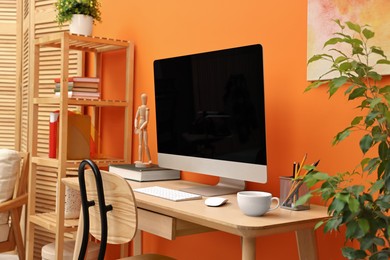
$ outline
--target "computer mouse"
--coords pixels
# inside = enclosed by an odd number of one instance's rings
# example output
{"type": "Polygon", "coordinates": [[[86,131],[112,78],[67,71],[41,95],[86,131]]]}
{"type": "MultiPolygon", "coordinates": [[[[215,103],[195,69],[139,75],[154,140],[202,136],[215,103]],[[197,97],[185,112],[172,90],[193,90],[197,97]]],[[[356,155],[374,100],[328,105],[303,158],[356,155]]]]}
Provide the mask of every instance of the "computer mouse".
{"type": "Polygon", "coordinates": [[[205,203],[205,205],[212,207],[217,207],[225,204],[228,200],[227,198],[219,197],[209,197],[211,198],[207,198],[204,203],[205,203]]]}

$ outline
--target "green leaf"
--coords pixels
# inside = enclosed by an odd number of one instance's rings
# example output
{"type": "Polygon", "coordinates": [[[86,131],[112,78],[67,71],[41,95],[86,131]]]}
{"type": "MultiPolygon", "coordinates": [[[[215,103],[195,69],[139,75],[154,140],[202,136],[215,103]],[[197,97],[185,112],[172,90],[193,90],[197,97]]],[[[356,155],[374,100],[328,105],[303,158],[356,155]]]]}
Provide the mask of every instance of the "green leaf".
{"type": "Polygon", "coordinates": [[[321,180],[319,181],[324,180],[328,180],[330,177],[328,174],[320,172],[315,173],[313,174],[313,178],[317,179],[315,180],[321,180]]]}
{"type": "Polygon", "coordinates": [[[363,50],[363,48],[358,45],[354,44],[356,45],[353,45],[353,50],[352,55],[364,55],[363,50]]]}
{"type": "Polygon", "coordinates": [[[315,61],[323,59],[324,55],[322,54],[317,54],[319,55],[315,55],[311,57],[308,61],[308,65],[309,64],[315,61]]]}
{"type": "Polygon", "coordinates": [[[342,38],[336,37],[334,38],[332,38],[326,41],[323,47],[325,47],[329,45],[333,45],[341,42],[345,42],[344,41],[342,38]]]}
{"type": "Polygon", "coordinates": [[[387,58],[386,55],[385,55],[383,50],[379,47],[375,46],[371,46],[371,52],[379,55],[385,58],[385,59],[387,58]]]}
{"type": "Polygon", "coordinates": [[[348,60],[348,58],[344,56],[340,56],[336,58],[334,62],[336,64],[338,64],[346,60],[348,60]]]}
{"type": "Polygon", "coordinates": [[[344,76],[340,76],[342,77],[335,78],[331,80],[330,85],[335,87],[339,87],[343,85],[347,82],[348,78],[349,77],[344,76]]]}
{"type": "Polygon", "coordinates": [[[363,170],[363,172],[366,165],[367,165],[370,160],[370,158],[366,158],[362,159],[362,160],[360,164],[360,165],[363,170]]]}
{"type": "Polygon", "coordinates": [[[358,116],[354,118],[351,123],[351,126],[355,126],[359,124],[363,119],[363,117],[362,116],[358,116]]]}
{"type": "Polygon", "coordinates": [[[354,185],[351,187],[351,191],[355,196],[356,197],[357,197],[363,192],[365,187],[362,185],[354,185]]]}
{"type": "Polygon", "coordinates": [[[346,224],[346,226],[347,230],[346,228],[346,237],[347,239],[351,239],[355,237],[356,232],[359,226],[358,225],[356,221],[352,221],[346,224]]]}
{"type": "Polygon", "coordinates": [[[374,80],[379,81],[382,79],[382,76],[376,72],[375,71],[371,71],[369,72],[368,73],[368,77],[374,80]]]}
{"type": "Polygon", "coordinates": [[[377,64],[385,64],[390,65],[390,61],[386,59],[381,59],[377,61],[377,64]]]}
{"type": "Polygon", "coordinates": [[[379,89],[379,93],[381,94],[390,93],[390,85],[387,85],[379,89]]]}
{"type": "Polygon", "coordinates": [[[344,76],[340,76],[342,77],[335,78],[330,81],[329,86],[329,92],[330,96],[333,96],[334,93],[336,93],[336,91],[348,81],[348,77],[344,76]]]}
{"type": "Polygon", "coordinates": [[[380,143],[378,147],[378,152],[380,159],[384,161],[385,160],[388,158],[389,146],[388,148],[387,143],[388,142],[384,141],[380,143]]]}
{"type": "Polygon", "coordinates": [[[309,176],[306,176],[305,183],[309,188],[313,186],[318,183],[318,180],[309,176]]]}
{"type": "Polygon", "coordinates": [[[364,136],[363,137],[360,141],[360,148],[364,154],[370,149],[373,143],[373,141],[371,135],[368,134],[364,136]]]}
{"type": "Polygon", "coordinates": [[[334,48],[331,48],[330,50],[329,48],[329,52],[333,51],[338,53],[347,58],[348,57],[345,53],[340,50],[334,48]]]}
{"type": "Polygon", "coordinates": [[[338,25],[339,25],[340,28],[343,29],[346,27],[342,24],[341,23],[339,19],[334,19],[333,21],[338,25]]]}
{"type": "Polygon", "coordinates": [[[343,246],[342,251],[343,256],[349,259],[354,259],[352,260],[359,259],[365,259],[367,255],[364,250],[355,250],[354,248],[348,247],[344,247],[343,246]]]}
{"type": "Polygon", "coordinates": [[[331,204],[328,208],[328,211],[336,215],[340,213],[343,210],[346,203],[345,202],[338,199],[334,199],[331,204]]]}
{"type": "Polygon", "coordinates": [[[305,204],[313,195],[310,193],[306,193],[306,194],[300,197],[299,198],[296,202],[295,205],[297,206],[305,204]]]}
{"type": "Polygon", "coordinates": [[[324,228],[324,232],[329,232],[333,230],[337,231],[342,221],[342,218],[333,218],[329,220],[326,224],[324,228]]]}
{"type": "Polygon", "coordinates": [[[340,142],[350,135],[350,127],[347,128],[337,134],[334,138],[332,144],[334,145],[340,142]]]}
{"type": "Polygon", "coordinates": [[[324,221],[320,220],[322,221],[320,221],[317,223],[316,224],[314,227],[314,230],[318,229],[320,227],[324,224],[324,221]]]}
{"type": "Polygon", "coordinates": [[[350,198],[350,194],[348,193],[337,193],[335,197],[339,200],[346,203],[349,203],[350,198]]]}
{"type": "Polygon", "coordinates": [[[351,212],[354,213],[358,212],[359,210],[359,201],[356,199],[352,197],[350,197],[348,205],[351,212]]]}
{"type": "Polygon", "coordinates": [[[377,237],[374,237],[373,240],[376,245],[383,246],[385,245],[385,241],[381,238],[377,237]]]}
{"type": "Polygon", "coordinates": [[[366,116],[365,123],[367,126],[371,126],[378,115],[381,115],[379,114],[381,113],[377,112],[374,111],[370,113],[366,116]]]}
{"type": "Polygon", "coordinates": [[[368,233],[370,228],[369,223],[370,222],[366,219],[362,218],[363,219],[358,219],[358,224],[360,228],[363,232],[365,234],[367,234],[368,233]]]}
{"type": "Polygon", "coordinates": [[[380,179],[378,180],[372,184],[369,191],[370,191],[370,194],[373,194],[381,189],[382,189],[382,188],[384,185],[384,180],[382,179],[380,179]]]}
{"type": "Polygon", "coordinates": [[[371,173],[378,167],[378,163],[380,162],[379,158],[374,158],[370,159],[367,165],[363,170],[368,172],[371,173]]]}
{"type": "Polygon", "coordinates": [[[344,93],[346,95],[350,93],[353,89],[353,88],[357,86],[355,84],[351,84],[344,93]]]}
{"type": "Polygon", "coordinates": [[[322,85],[326,84],[330,81],[315,81],[313,82],[306,88],[304,92],[306,92],[312,89],[317,88],[322,85]]]}
{"type": "Polygon", "coordinates": [[[349,62],[345,62],[341,64],[340,63],[339,70],[342,70],[340,71],[345,72],[351,69],[352,68],[352,64],[349,62]]]}
{"type": "Polygon", "coordinates": [[[375,258],[371,257],[370,256],[370,260],[388,260],[390,256],[389,253],[388,253],[384,251],[380,251],[376,253],[375,258]]]}
{"type": "Polygon", "coordinates": [[[371,109],[376,108],[374,107],[382,101],[383,100],[379,97],[375,98],[370,100],[370,107],[371,109]]]}
{"type": "Polygon", "coordinates": [[[384,201],[378,200],[376,204],[380,206],[383,210],[388,209],[390,208],[390,203],[388,203],[384,201]]]}
{"type": "Polygon", "coordinates": [[[362,32],[361,31],[361,29],[360,25],[353,23],[349,21],[345,23],[348,27],[350,29],[358,33],[362,32]]]}
{"type": "Polygon", "coordinates": [[[367,89],[364,87],[361,87],[354,89],[350,95],[349,96],[348,100],[352,100],[355,99],[359,97],[363,97],[365,94],[367,89]]]}
{"type": "Polygon", "coordinates": [[[366,250],[370,248],[373,244],[373,240],[372,237],[367,237],[363,238],[360,242],[360,247],[362,250],[366,250]]]}
{"type": "Polygon", "coordinates": [[[366,28],[362,31],[364,32],[362,32],[366,39],[370,39],[374,37],[375,33],[372,31],[366,28]]]}

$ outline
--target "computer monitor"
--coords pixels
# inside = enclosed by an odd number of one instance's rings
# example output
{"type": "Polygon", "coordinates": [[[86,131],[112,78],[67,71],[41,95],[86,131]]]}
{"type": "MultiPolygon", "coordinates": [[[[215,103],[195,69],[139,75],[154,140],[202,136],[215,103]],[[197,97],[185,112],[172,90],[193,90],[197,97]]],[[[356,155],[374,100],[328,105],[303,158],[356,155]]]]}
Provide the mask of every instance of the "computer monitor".
{"type": "Polygon", "coordinates": [[[217,186],[205,187],[201,190],[195,189],[188,189],[188,191],[207,196],[219,195],[232,193],[245,189],[245,181],[266,183],[267,178],[266,138],[262,45],[256,44],[252,45],[156,60],[154,62],[154,75],[158,154],[158,164],[162,167],[221,177],[217,186]]]}

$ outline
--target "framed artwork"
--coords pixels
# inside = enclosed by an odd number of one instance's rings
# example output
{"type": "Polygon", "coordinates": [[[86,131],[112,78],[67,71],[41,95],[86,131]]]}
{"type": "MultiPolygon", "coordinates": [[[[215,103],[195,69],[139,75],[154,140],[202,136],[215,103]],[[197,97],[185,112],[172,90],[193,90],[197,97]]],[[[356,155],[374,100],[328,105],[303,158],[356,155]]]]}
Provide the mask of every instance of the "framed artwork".
{"type": "MultiPolygon", "coordinates": [[[[343,22],[350,21],[362,25],[369,25],[371,30],[375,32],[375,37],[370,40],[370,45],[381,47],[386,55],[390,56],[390,2],[389,0],[308,0],[307,59],[316,54],[327,53],[327,50],[323,48],[325,41],[332,37],[333,33],[339,32],[339,26],[333,20],[338,19],[343,22]]],[[[316,80],[327,71],[329,70],[330,64],[322,61],[310,64],[307,69],[307,80],[311,81],[316,80]]],[[[384,76],[390,74],[390,66],[377,66],[376,71],[384,76]]],[[[331,78],[333,75],[327,75],[327,78],[331,78]]]]}

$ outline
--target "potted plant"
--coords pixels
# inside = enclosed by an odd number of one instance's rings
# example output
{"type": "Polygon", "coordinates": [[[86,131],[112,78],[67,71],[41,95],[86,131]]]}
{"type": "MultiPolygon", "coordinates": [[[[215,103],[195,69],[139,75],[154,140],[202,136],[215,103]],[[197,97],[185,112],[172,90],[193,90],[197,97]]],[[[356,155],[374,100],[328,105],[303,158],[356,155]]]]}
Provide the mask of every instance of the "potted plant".
{"type": "Polygon", "coordinates": [[[390,203],[390,114],[389,110],[390,94],[390,85],[383,85],[382,76],[375,71],[377,66],[390,65],[389,61],[380,47],[369,45],[369,41],[376,35],[367,25],[361,26],[351,22],[344,22],[334,21],[339,25],[340,31],[335,33],[333,37],[326,41],[323,47],[328,47],[336,55],[322,54],[315,55],[308,60],[308,64],[321,60],[329,62],[329,70],[318,80],[313,82],[307,87],[306,91],[326,85],[331,98],[337,91],[343,91],[350,101],[358,102],[358,113],[348,126],[334,137],[333,144],[337,144],[349,136],[351,132],[355,131],[361,134],[359,145],[364,156],[356,168],[349,172],[344,172],[333,175],[322,172],[311,166],[305,166],[310,173],[305,176],[304,181],[313,190],[297,202],[302,203],[316,194],[328,203],[329,218],[319,223],[317,227],[324,225],[324,232],[338,231],[340,227],[345,226],[345,240],[355,241],[355,247],[342,247],[342,255],[349,259],[390,259],[390,253],[390,219],[389,215],[390,203]],[[320,80],[334,71],[338,75],[328,80],[320,80]],[[348,53],[340,46],[349,48],[348,53]]]}
{"type": "Polygon", "coordinates": [[[61,27],[65,22],[70,22],[69,27],[71,33],[89,35],[92,33],[92,25],[97,21],[101,22],[100,4],[99,0],[58,0],[55,5],[57,10],[56,20],[61,27]]]}

